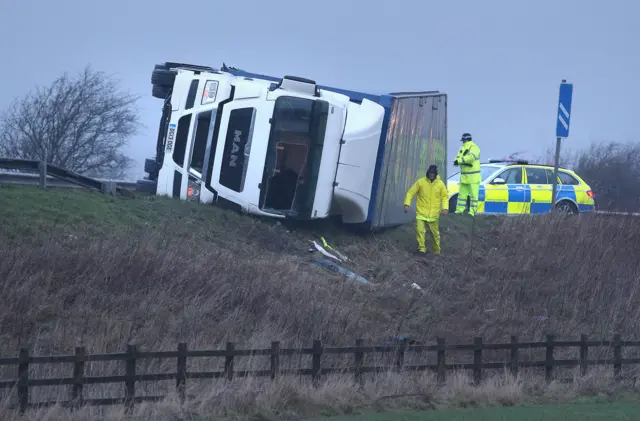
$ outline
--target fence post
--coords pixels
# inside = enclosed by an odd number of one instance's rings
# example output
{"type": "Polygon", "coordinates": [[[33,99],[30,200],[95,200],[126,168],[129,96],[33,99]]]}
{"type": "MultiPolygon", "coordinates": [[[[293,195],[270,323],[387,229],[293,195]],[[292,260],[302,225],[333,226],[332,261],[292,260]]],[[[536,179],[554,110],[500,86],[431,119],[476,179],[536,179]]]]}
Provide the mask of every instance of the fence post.
{"type": "Polygon", "coordinates": [[[477,386],[482,382],[482,363],[483,339],[480,337],[475,337],[474,340],[474,366],[473,371],[474,385],[477,386]]]}
{"type": "Polygon", "coordinates": [[[445,383],[446,379],[446,353],[445,355],[446,350],[445,348],[446,344],[445,339],[438,337],[437,340],[438,349],[437,352],[437,381],[441,384],[445,383]]]}
{"type": "Polygon", "coordinates": [[[581,341],[579,352],[579,359],[580,373],[582,377],[586,376],[588,371],[588,336],[582,333],[580,343],[581,341]]]}
{"type": "Polygon", "coordinates": [[[21,348],[19,352],[18,373],[18,382],[17,389],[19,404],[19,410],[21,414],[25,413],[29,403],[29,350],[26,348],[21,348]]]}
{"type": "Polygon", "coordinates": [[[106,181],[101,183],[101,192],[105,194],[115,194],[117,190],[117,185],[115,182],[111,181],[106,181]]]}
{"type": "Polygon", "coordinates": [[[364,346],[364,339],[356,339],[356,350],[354,353],[354,382],[361,387],[365,386],[364,385],[364,380],[362,374],[362,370],[364,357],[364,353],[358,349],[364,346]]]}
{"type": "Polygon", "coordinates": [[[125,368],[125,374],[126,378],[125,383],[125,409],[127,413],[131,413],[133,411],[135,403],[135,387],[136,365],[136,354],[137,352],[136,345],[127,345],[127,357],[125,361],[126,365],[125,368]]]}
{"type": "Polygon", "coordinates": [[[621,334],[614,334],[613,341],[613,353],[614,355],[613,360],[614,376],[618,381],[621,377],[622,361],[622,355],[621,334]]]}
{"type": "Polygon", "coordinates": [[[187,367],[187,355],[188,349],[186,343],[179,343],[177,351],[178,351],[177,364],[176,387],[181,405],[183,405],[186,399],[186,389],[187,367]]]}
{"type": "Polygon", "coordinates": [[[515,377],[517,377],[519,368],[519,350],[518,337],[512,334],[510,341],[511,346],[510,351],[510,368],[511,374],[515,377]]]}
{"type": "Polygon", "coordinates": [[[82,406],[83,400],[83,386],[84,382],[85,360],[85,347],[75,347],[75,356],[73,370],[73,382],[71,392],[71,396],[72,406],[78,408],[82,406]]]}
{"type": "Polygon", "coordinates": [[[321,359],[323,351],[322,346],[322,342],[319,340],[313,340],[312,361],[312,381],[314,386],[317,387],[320,379],[321,371],[321,359]]]}
{"type": "Polygon", "coordinates": [[[233,380],[234,368],[234,358],[235,344],[232,342],[227,342],[226,348],[225,365],[224,369],[226,377],[229,381],[233,380]]]}
{"type": "Polygon", "coordinates": [[[270,362],[271,378],[274,381],[279,374],[280,368],[280,341],[273,341],[271,344],[270,362]]]}
{"type": "Polygon", "coordinates": [[[397,350],[396,356],[395,367],[395,371],[399,373],[401,371],[404,364],[405,354],[408,341],[406,338],[403,338],[397,350]]]}
{"type": "Polygon", "coordinates": [[[554,335],[546,335],[546,346],[545,369],[545,379],[548,383],[551,382],[553,376],[554,362],[554,335]]]}
{"type": "Polygon", "coordinates": [[[39,166],[38,164],[39,172],[39,187],[42,188],[46,188],[47,186],[47,165],[46,156],[45,159],[39,161],[39,166]]]}

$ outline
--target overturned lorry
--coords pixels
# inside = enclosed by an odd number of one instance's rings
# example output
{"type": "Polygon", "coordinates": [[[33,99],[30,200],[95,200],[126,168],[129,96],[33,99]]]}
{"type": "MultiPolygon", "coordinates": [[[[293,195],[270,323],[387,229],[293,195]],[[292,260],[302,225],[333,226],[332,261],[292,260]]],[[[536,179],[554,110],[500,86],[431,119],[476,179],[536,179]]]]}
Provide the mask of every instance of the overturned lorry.
{"type": "Polygon", "coordinates": [[[446,180],[447,95],[438,91],[404,92],[375,95],[319,85],[313,80],[291,76],[279,78],[251,73],[224,65],[219,69],[203,66],[169,62],[155,66],[152,75],[152,95],[164,101],[157,139],[156,157],[145,161],[146,178],[138,181],[138,189],[161,195],[210,204],[226,204],[251,214],[277,218],[316,219],[339,215],[346,224],[360,224],[372,230],[406,223],[415,216],[405,213],[402,206],[405,193],[416,178],[423,176],[430,164],[438,165],[442,178],[446,180]]]}

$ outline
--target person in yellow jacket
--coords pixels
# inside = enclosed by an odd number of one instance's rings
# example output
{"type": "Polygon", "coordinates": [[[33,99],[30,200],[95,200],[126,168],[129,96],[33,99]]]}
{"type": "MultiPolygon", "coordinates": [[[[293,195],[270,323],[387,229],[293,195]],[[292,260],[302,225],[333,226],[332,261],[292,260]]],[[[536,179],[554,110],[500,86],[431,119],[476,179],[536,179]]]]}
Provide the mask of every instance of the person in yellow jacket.
{"type": "Polygon", "coordinates": [[[455,214],[462,214],[466,207],[467,197],[469,197],[469,215],[474,217],[478,205],[479,185],[481,181],[480,160],[480,148],[473,142],[471,134],[465,133],[461,137],[462,144],[454,161],[454,166],[460,166],[460,172],[459,191],[455,214]]]}
{"type": "Polygon", "coordinates": [[[431,165],[428,169],[425,177],[418,179],[407,192],[404,201],[404,212],[407,213],[414,197],[417,196],[416,201],[416,236],[418,244],[418,253],[426,253],[425,235],[426,231],[425,223],[431,231],[433,252],[438,255],[441,251],[440,244],[439,221],[440,214],[447,215],[448,211],[448,193],[445,184],[439,177],[436,165],[431,165]]]}

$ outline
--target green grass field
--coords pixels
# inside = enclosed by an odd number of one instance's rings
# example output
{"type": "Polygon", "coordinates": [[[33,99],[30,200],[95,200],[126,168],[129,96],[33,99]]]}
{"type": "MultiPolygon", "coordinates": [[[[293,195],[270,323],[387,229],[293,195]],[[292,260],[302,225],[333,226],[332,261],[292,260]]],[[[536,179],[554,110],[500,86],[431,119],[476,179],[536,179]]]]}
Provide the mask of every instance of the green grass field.
{"type": "Polygon", "coordinates": [[[525,406],[482,408],[473,408],[437,411],[409,412],[389,412],[356,416],[317,418],[308,421],[594,421],[598,420],[621,421],[640,420],[640,403],[600,403],[543,405],[539,406],[525,406]]]}
{"type": "MultiPolygon", "coordinates": [[[[222,349],[231,340],[241,349],[268,348],[275,339],[290,347],[307,346],[320,337],[327,346],[349,346],[358,338],[369,344],[386,344],[393,335],[406,335],[431,345],[439,335],[451,343],[469,343],[478,335],[487,343],[507,342],[513,333],[523,341],[538,341],[551,332],[561,340],[578,339],[581,332],[596,340],[619,332],[626,341],[638,339],[640,288],[637,255],[619,251],[638,249],[639,225],[597,215],[568,218],[549,215],[515,218],[449,216],[441,218],[442,256],[415,256],[414,224],[374,233],[353,233],[328,220],[310,224],[283,224],[209,206],[152,196],[114,197],[88,191],[0,186],[0,290],[6,298],[0,308],[0,356],[14,356],[23,345],[36,355],[70,355],[80,343],[91,353],[121,352],[128,342],[151,351],[174,350],[178,342],[186,342],[191,349],[222,349]],[[310,240],[322,236],[351,260],[343,265],[371,281],[371,285],[361,285],[311,263],[318,253],[310,253],[310,240]],[[423,289],[419,292],[409,287],[414,281],[423,289]]],[[[277,382],[239,379],[231,387],[223,381],[189,379],[187,394],[194,397],[188,413],[171,399],[158,405],[137,405],[134,419],[166,421],[180,419],[262,421],[298,420],[334,415],[326,421],[444,420],[640,420],[640,407],[628,400],[598,405],[592,400],[573,405],[523,408],[515,405],[567,402],[599,396],[617,397],[626,390],[612,381],[613,366],[592,373],[573,384],[545,385],[541,373],[523,373],[519,379],[490,377],[479,387],[471,387],[469,378],[449,376],[447,384],[439,387],[432,376],[407,373],[382,373],[366,380],[365,389],[355,388],[351,376],[326,376],[316,388],[294,376],[285,376],[277,382]],[[354,417],[342,416],[370,411],[370,415],[354,417]],[[415,412],[438,407],[438,412],[415,412]],[[414,412],[382,413],[402,409],[414,412]]],[[[41,419],[73,421],[122,419],[119,407],[86,409],[62,416],[62,409],[40,412],[41,419]]],[[[67,388],[43,387],[31,391],[32,403],[67,398],[67,388]]],[[[69,377],[70,366],[37,366],[32,374],[37,378],[69,377]]],[[[103,384],[90,388],[93,397],[121,396],[122,384],[103,384]]],[[[234,369],[269,369],[269,359],[238,358],[234,369]]],[[[189,371],[222,370],[224,360],[197,359],[189,371]]],[[[121,376],[121,366],[104,364],[92,366],[92,376],[121,376]]],[[[174,389],[174,384],[145,382],[150,395],[165,395],[174,389]]],[[[166,359],[150,372],[173,372],[176,362],[166,359]]],[[[289,359],[287,368],[309,368],[311,360],[289,359]]],[[[15,379],[17,371],[0,367],[0,382],[15,379]]],[[[13,412],[3,412],[0,392],[0,421],[18,421],[13,412]]],[[[469,352],[447,355],[448,363],[473,357],[469,352]]],[[[486,354],[484,362],[503,362],[508,356],[486,354]]],[[[345,369],[351,362],[335,362],[345,369]]],[[[632,365],[622,370],[631,376],[632,365]]]]}

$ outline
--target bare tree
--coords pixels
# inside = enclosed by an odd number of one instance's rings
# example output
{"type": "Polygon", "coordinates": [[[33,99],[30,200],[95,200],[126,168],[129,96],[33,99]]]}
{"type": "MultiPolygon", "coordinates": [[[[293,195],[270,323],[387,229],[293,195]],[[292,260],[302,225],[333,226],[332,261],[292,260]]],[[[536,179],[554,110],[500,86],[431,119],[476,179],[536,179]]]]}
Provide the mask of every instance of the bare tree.
{"type": "MultiPolygon", "coordinates": [[[[623,144],[616,142],[605,143],[601,142],[579,150],[563,149],[560,159],[560,166],[574,170],[590,185],[596,195],[597,206],[601,210],[632,212],[640,212],[640,144],[636,143],[623,144]]],[[[543,164],[554,165],[555,149],[549,148],[537,161],[543,164]]]]}
{"type": "Polygon", "coordinates": [[[595,144],[588,149],[580,153],[577,158],[575,168],[576,172],[590,184],[595,193],[598,206],[601,210],[607,210],[631,212],[638,212],[640,208],[640,144],[636,143],[623,144],[615,142],[595,144]]]}
{"type": "Polygon", "coordinates": [[[119,90],[117,81],[103,72],[95,71],[88,65],[83,71],[74,76],[64,74],[47,87],[38,86],[21,99],[16,99],[0,116],[0,153],[8,157],[39,160],[46,159],[48,163],[87,175],[100,176],[120,171],[125,172],[131,167],[133,161],[121,152],[129,138],[137,133],[141,126],[135,104],[139,97],[119,90]]]}
{"type": "Polygon", "coordinates": [[[128,179],[132,175],[131,170],[135,161],[128,157],[122,154],[119,154],[108,168],[104,168],[87,171],[84,175],[91,177],[118,180],[128,179]]]}
{"type": "MultiPolygon", "coordinates": [[[[564,144],[562,146],[559,165],[561,167],[569,169],[574,169],[577,163],[578,157],[581,153],[566,147],[564,144]]],[[[542,156],[538,157],[536,161],[541,164],[546,165],[554,165],[555,161],[555,146],[546,149],[542,156]]]]}

